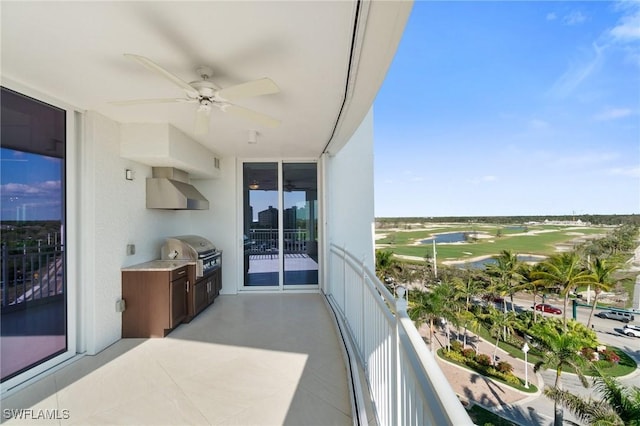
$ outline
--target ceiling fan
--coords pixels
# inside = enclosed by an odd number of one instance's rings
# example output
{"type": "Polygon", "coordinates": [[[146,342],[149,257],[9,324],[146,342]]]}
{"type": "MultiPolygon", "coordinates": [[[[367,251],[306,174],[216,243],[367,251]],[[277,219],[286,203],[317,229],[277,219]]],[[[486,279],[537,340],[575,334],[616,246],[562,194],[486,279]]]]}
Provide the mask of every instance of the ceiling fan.
{"type": "Polygon", "coordinates": [[[134,60],[178,86],[184,90],[186,97],[179,98],[144,99],[110,102],[112,104],[121,106],[160,103],[198,103],[195,122],[195,133],[200,134],[206,134],[209,129],[209,122],[212,106],[216,106],[224,112],[243,117],[268,127],[278,127],[280,121],[267,115],[236,105],[230,102],[245,98],[276,93],[280,92],[278,87],[270,78],[264,78],[224,88],[219,87],[209,79],[213,73],[211,68],[204,66],[200,67],[196,70],[201,79],[188,83],[163,68],[148,58],[132,54],[123,54],[128,58],[134,60]]]}

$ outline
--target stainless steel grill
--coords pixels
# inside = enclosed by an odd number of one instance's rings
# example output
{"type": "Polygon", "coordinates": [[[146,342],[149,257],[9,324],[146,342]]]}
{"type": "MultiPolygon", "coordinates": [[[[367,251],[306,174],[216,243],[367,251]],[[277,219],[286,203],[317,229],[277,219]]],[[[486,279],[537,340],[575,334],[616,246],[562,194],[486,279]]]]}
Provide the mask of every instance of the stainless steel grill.
{"type": "Polygon", "coordinates": [[[221,252],[208,240],[200,236],[194,235],[167,237],[161,249],[161,259],[166,260],[191,260],[196,262],[196,277],[202,277],[210,272],[220,265],[221,259],[221,252]]]}

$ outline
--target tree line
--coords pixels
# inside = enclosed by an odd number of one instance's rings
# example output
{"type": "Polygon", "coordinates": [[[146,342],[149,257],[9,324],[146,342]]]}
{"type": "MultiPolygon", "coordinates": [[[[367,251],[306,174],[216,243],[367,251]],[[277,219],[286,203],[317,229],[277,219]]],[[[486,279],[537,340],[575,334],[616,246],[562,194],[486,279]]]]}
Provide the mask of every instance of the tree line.
{"type": "MultiPolygon", "coordinates": [[[[598,368],[592,358],[598,343],[596,335],[590,327],[599,296],[615,287],[614,272],[621,267],[621,253],[626,253],[634,248],[638,235],[638,225],[627,224],[618,228],[602,239],[588,242],[570,252],[554,254],[544,261],[533,265],[519,261],[516,254],[508,250],[502,251],[496,258],[496,263],[488,265],[482,270],[441,267],[437,272],[427,257],[421,266],[405,264],[396,260],[390,250],[376,252],[376,271],[380,279],[392,290],[399,284],[409,287],[409,314],[415,322],[429,324],[429,344],[433,352],[437,337],[434,332],[439,323],[445,328],[446,343],[440,343],[446,356],[467,364],[471,363],[490,375],[510,379],[508,366],[497,362],[496,355],[500,341],[509,342],[520,348],[528,338],[540,353],[534,369],[549,368],[557,371],[554,385],[545,390],[545,394],[554,401],[555,425],[562,425],[562,407],[567,407],[588,424],[640,424],[640,388],[626,389],[610,377],[597,379],[595,384],[605,393],[602,400],[583,400],[562,390],[561,375],[568,367],[578,375],[584,385],[588,384],[583,372],[588,368],[598,368]],[[562,319],[545,317],[536,311],[517,312],[512,299],[517,292],[529,293],[534,307],[544,302],[546,293],[554,292],[563,300],[562,319]],[[595,292],[587,326],[568,318],[569,302],[577,288],[588,286],[595,292]],[[487,329],[494,340],[493,357],[466,348],[468,332],[478,332],[481,327],[487,329]],[[457,329],[463,343],[451,345],[450,326],[457,329]]],[[[604,352],[600,355],[614,363],[617,354],[604,352]]]]}
{"type": "Polygon", "coordinates": [[[584,223],[589,223],[593,225],[605,225],[609,226],[628,225],[640,226],[640,214],[615,214],[609,215],[584,214],[580,215],[557,215],[541,216],[537,215],[511,216],[472,216],[464,217],[453,216],[437,217],[379,217],[375,219],[377,228],[388,228],[399,227],[411,223],[457,223],[466,224],[471,223],[494,224],[524,224],[530,222],[535,222],[542,223],[546,220],[550,221],[567,222],[574,222],[579,220],[584,223]]]}

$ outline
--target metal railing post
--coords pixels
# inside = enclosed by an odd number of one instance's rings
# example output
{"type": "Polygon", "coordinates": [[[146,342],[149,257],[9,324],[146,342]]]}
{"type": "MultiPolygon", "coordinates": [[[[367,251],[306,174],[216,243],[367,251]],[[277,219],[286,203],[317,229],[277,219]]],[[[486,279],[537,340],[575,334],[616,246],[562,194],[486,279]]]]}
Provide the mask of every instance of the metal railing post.
{"type": "Polygon", "coordinates": [[[395,399],[394,397],[395,411],[394,416],[397,420],[398,425],[403,424],[403,417],[402,384],[402,370],[400,348],[400,319],[407,311],[408,301],[404,298],[406,291],[403,286],[396,287],[397,298],[395,303],[396,313],[395,318],[394,349],[393,353],[395,358],[394,362],[395,386],[395,399]]]}
{"type": "Polygon", "coordinates": [[[343,246],[341,255],[342,259],[342,285],[343,295],[342,304],[343,304],[342,308],[344,317],[347,318],[347,305],[346,282],[346,247],[344,247],[343,246]]]}

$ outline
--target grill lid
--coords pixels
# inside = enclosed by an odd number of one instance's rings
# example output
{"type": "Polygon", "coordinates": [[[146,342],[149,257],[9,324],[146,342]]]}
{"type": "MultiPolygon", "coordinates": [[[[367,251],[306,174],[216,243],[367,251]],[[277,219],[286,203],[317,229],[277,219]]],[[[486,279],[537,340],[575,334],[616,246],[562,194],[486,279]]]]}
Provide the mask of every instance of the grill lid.
{"type": "Polygon", "coordinates": [[[177,236],[171,237],[166,239],[167,243],[171,243],[171,240],[177,241],[182,243],[190,247],[194,250],[200,255],[209,252],[215,252],[216,248],[214,244],[210,241],[203,237],[196,235],[184,235],[182,236],[177,236]]]}

